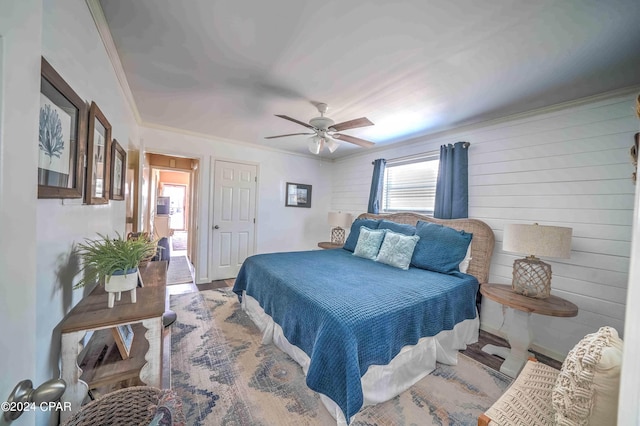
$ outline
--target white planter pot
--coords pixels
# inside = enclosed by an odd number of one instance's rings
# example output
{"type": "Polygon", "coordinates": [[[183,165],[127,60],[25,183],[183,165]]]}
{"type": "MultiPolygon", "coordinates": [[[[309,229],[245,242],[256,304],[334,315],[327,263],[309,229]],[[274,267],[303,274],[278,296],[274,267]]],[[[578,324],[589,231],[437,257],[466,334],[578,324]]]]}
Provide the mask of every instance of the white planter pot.
{"type": "Polygon", "coordinates": [[[136,290],[138,282],[138,269],[135,268],[125,272],[123,271],[118,271],[109,278],[105,278],[105,289],[108,293],[108,307],[111,308],[114,306],[114,300],[121,300],[121,293],[125,291],[131,291],[131,303],[136,303],[136,290]]]}

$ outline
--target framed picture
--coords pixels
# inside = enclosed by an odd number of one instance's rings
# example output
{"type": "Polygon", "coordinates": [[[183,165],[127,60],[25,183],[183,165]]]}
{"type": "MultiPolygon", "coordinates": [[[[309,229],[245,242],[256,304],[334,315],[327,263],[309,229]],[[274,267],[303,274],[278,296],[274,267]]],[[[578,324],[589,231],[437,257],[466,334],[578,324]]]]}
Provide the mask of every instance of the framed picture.
{"type": "Polygon", "coordinates": [[[99,108],[95,102],[92,102],[89,110],[87,163],[87,180],[85,198],[86,204],[108,204],[110,179],[111,125],[99,108]]]}
{"type": "Polygon", "coordinates": [[[82,198],[84,178],[84,159],[87,130],[87,105],[71,88],[43,57],[41,63],[41,87],[39,121],[38,191],[38,198],[82,198]]]}
{"type": "Polygon", "coordinates": [[[131,325],[123,325],[112,328],[112,333],[117,347],[121,355],[122,359],[126,359],[129,357],[133,339],[134,333],[131,325]]]}
{"type": "Polygon", "coordinates": [[[311,204],[312,186],[310,185],[296,183],[292,183],[286,182],[286,193],[285,206],[294,207],[303,207],[310,208],[311,204]]]}
{"type": "Polygon", "coordinates": [[[124,150],[114,138],[113,140],[111,150],[111,171],[110,194],[110,199],[115,200],[124,200],[126,172],[126,153],[124,150]]]}

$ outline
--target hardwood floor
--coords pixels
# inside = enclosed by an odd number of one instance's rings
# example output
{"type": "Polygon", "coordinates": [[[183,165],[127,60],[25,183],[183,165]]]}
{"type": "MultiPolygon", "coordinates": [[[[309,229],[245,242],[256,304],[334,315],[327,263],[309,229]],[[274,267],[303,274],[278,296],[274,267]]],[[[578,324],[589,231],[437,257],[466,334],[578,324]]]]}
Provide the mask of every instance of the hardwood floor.
{"type": "Polygon", "coordinates": [[[229,282],[226,280],[218,280],[210,283],[202,284],[198,284],[198,288],[200,291],[219,288],[229,287],[229,282]]]}
{"type": "MultiPolygon", "coordinates": [[[[500,357],[483,352],[481,348],[488,344],[493,344],[499,346],[508,346],[505,339],[482,330],[480,330],[478,342],[470,345],[462,353],[477,361],[498,371],[503,361],[500,357]]],[[[228,287],[230,285],[229,281],[223,280],[218,280],[210,283],[195,285],[196,284],[173,285],[167,287],[168,294],[179,294],[228,287]]],[[[165,331],[164,341],[165,345],[163,353],[163,364],[165,367],[163,374],[163,387],[169,387],[170,351],[170,326],[165,331]]],[[[533,351],[539,361],[558,369],[562,366],[560,362],[533,351]]],[[[167,297],[167,306],[168,304],[168,296],[167,297]]]]}

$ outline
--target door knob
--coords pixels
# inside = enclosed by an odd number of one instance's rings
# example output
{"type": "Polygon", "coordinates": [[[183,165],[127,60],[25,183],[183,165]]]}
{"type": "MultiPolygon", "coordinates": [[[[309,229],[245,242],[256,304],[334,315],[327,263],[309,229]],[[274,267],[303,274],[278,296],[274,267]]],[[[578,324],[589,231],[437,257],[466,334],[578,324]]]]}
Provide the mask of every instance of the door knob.
{"type": "Polygon", "coordinates": [[[220,226],[216,225],[215,224],[214,229],[219,229],[219,227],[220,226]]]}
{"type": "Polygon", "coordinates": [[[34,390],[32,380],[24,380],[17,384],[7,401],[3,405],[4,417],[5,422],[10,423],[20,417],[24,410],[28,408],[31,403],[35,405],[40,406],[45,403],[58,401],[66,390],[66,382],[62,379],[53,379],[44,383],[34,390]]]}

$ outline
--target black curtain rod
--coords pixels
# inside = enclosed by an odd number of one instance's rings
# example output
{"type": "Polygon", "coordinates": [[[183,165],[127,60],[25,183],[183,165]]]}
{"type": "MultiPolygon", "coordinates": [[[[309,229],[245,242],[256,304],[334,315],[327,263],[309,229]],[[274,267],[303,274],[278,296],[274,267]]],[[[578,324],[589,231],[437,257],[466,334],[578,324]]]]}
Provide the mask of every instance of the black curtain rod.
{"type": "MultiPolygon", "coordinates": [[[[463,146],[464,148],[468,148],[471,144],[470,142],[463,142],[463,146]]],[[[373,160],[371,164],[374,165],[374,161],[373,160]]],[[[412,156],[406,156],[409,157],[414,157],[412,156]]],[[[403,158],[405,157],[401,157],[399,159],[403,158]]],[[[393,159],[396,160],[398,159],[393,159]]]]}

